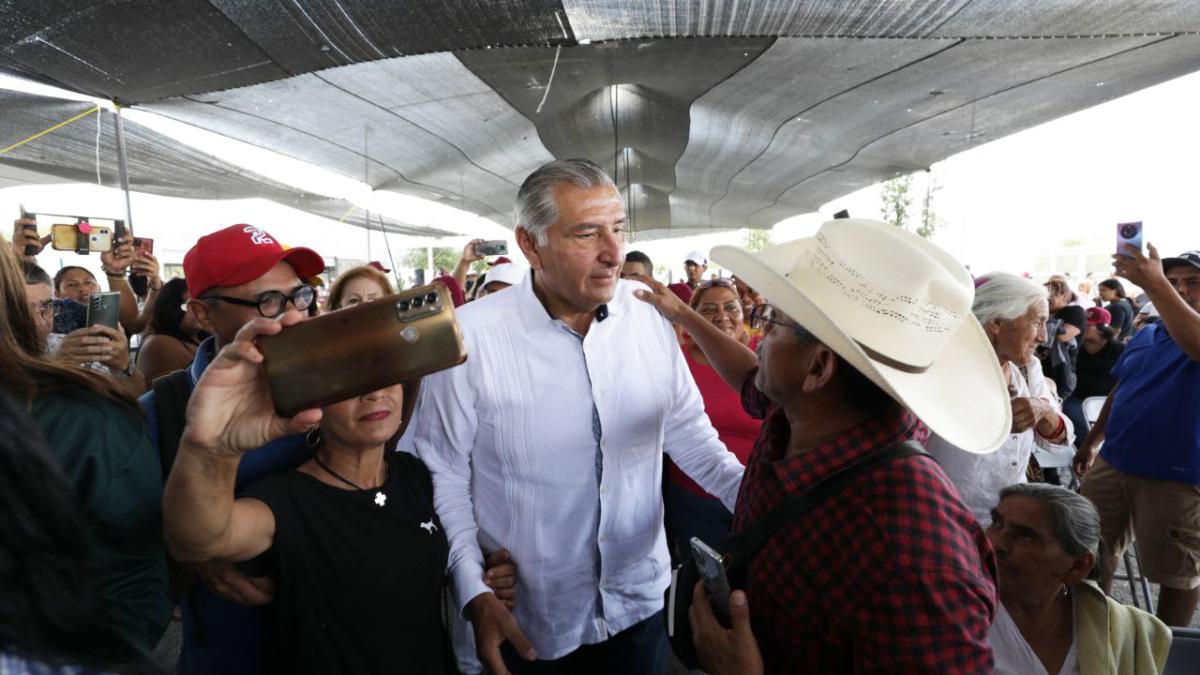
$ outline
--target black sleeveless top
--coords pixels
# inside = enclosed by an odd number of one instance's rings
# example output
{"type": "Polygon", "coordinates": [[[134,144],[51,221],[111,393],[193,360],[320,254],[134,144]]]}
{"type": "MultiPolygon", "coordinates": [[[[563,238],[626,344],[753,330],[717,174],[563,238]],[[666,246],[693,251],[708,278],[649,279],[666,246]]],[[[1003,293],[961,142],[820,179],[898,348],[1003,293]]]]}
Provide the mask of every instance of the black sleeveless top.
{"type": "Polygon", "coordinates": [[[430,473],[422,461],[407,453],[388,453],[388,477],[381,488],[362,491],[331,486],[298,471],[274,475],[248,488],[242,496],[263,500],[276,516],[274,546],[259,559],[277,581],[266,652],[266,671],[281,673],[385,673],[439,674],[451,672],[441,615],[443,582],[448,558],[448,543],[433,507],[433,488],[430,473]]]}

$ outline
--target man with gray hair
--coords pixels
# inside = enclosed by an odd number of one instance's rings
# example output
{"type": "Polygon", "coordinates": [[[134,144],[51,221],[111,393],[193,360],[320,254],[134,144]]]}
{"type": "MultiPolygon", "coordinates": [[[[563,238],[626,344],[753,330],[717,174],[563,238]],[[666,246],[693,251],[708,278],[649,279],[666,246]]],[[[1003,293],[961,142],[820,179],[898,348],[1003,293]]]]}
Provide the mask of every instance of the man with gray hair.
{"type": "Polygon", "coordinates": [[[651,307],[632,296],[645,285],[621,279],[626,212],[616,187],[599,166],[587,160],[558,160],[542,166],[525,180],[517,196],[515,231],[532,270],[508,291],[462,307],[458,315],[470,357],[463,365],[425,378],[410,442],[434,474],[436,507],[451,544],[449,567],[458,604],[474,624],[480,658],[492,673],[658,673],[664,666],[666,643],[661,609],[670,574],[660,491],[664,450],[694,480],[733,510],[744,467],[718,440],[669,324],[651,307]],[[504,547],[518,563],[520,592],[512,614],[482,582],[484,555],[504,547]]]}

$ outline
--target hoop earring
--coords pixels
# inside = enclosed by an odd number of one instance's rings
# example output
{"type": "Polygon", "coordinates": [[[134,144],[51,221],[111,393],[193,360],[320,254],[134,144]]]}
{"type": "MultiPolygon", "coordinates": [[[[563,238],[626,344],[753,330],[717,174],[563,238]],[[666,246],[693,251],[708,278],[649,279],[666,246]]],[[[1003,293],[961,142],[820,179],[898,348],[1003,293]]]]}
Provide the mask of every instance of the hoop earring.
{"type": "Polygon", "coordinates": [[[307,446],[311,448],[315,448],[321,443],[321,435],[319,426],[314,426],[306,432],[304,439],[307,446]]]}

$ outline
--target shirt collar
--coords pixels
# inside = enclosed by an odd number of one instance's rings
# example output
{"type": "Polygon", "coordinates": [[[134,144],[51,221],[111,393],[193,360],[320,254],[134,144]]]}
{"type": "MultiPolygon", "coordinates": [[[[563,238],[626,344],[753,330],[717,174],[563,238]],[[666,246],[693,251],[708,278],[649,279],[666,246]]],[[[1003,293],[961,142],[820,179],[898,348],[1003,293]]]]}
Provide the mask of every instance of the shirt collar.
{"type": "MultiPolygon", "coordinates": [[[[531,327],[536,327],[542,325],[556,325],[560,322],[549,314],[548,310],[534,292],[534,275],[535,271],[531,269],[517,285],[507,291],[519,293],[518,302],[519,311],[526,324],[531,327]]],[[[624,286],[627,282],[619,279],[613,298],[608,303],[601,305],[597,312],[595,323],[599,324],[612,317],[622,314],[625,308],[627,290],[624,286]]]]}
{"type": "Polygon", "coordinates": [[[201,343],[194,354],[194,358],[189,371],[191,383],[194,387],[205,370],[216,354],[215,341],[215,336],[210,336],[201,343]]]}
{"type": "Polygon", "coordinates": [[[783,458],[788,438],[787,421],[782,409],[777,410],[771,423],[774,428],[770,438],[772,444],[764,458],[783,482],[789,492],[799,492],[864,456],[890,447],[920,435],[923,429],[922,423],[907,409],[897,406],[878,417],[834,437],[803,454],[789,458],[783,458]],[[776,424],[785,425],[781,430],[776,424]]]}

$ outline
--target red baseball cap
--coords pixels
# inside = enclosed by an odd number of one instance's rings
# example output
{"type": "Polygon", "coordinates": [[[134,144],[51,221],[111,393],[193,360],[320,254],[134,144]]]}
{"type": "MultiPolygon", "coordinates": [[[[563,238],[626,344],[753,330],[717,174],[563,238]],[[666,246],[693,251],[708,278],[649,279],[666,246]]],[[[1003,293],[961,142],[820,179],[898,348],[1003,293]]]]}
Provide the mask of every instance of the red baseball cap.
{"type": "Polygon", "coordinates": [[[301,279],[319,275],[325,268],[324,259],[310,248],[298,247],[285,249],[273,236],[256,226],[245,224],[235,224],[200,238],[184,257],[183,266],[190,296],[196,298],[209,289],[220,286],[236,286],[253,280],[263,275],[281,261],[289,262],[301,279]]]}
{"type": "Polygon", "coordinates": [[[1091,307],[1086,309],[1087,325],[1109,325],[1112,321],[1111,313],[1106,309],[1098,307],[1091,307]]]}

